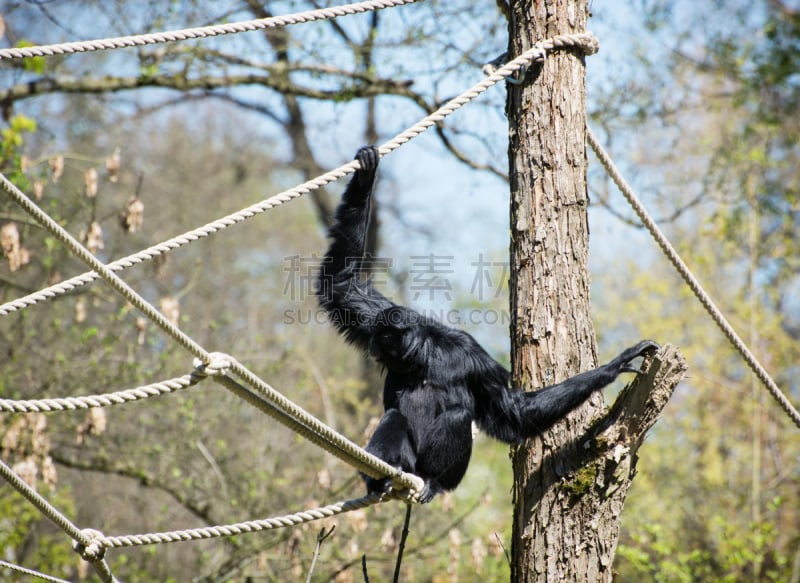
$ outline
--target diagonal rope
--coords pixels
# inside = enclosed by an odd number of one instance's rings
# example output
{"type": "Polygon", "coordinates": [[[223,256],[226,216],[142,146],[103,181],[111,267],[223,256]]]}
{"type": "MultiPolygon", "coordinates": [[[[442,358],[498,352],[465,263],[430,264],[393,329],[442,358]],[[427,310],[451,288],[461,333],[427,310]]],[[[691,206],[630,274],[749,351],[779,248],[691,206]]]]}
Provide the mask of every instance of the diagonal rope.
{"type": "MultiPolygon", "coordinates": [[[[92,535],[93,531],[81,530],[64,515],[16,474],[4,461],[0,459],[0,475],[36,508],[42,514],[61,529],[75,541],[75,549],[81,551],[90,547],[95,541],[92,535]]],[[[82,554],[83,558],[90,562],[98,575],[104,583],[117,583],[116,579],[111,572],[107,563],[103,557],[104,549],[95,545],[93,554],[82,554]]]]}
{"type": "Polygon", "coordinates": [[[214,25],[162,32],[85,41],[79,41],[37,46],[0,49],[0,59],[15,59],[39,56],[47,56],[132,47],[188,40],[262,30],[362,13],[416,2],[418,0],[369,0],[367,1],[339,6],[306,11],[292,14],[218,25],[214,25]]]}
{"type": "MultiPolygon", "coordinates": [[[[597,51],[597,40],[590,32],[571,35],[562,35],[541,42],[500,68],[432,113],[379,147],[380,153],[384,156],[422,133],[515,72],[534,61],[539,62],[545,57],[547,51],[568,48],[577,48],[589,55],[597,51]]],[[[326,185],[356,171],[359,167],[357,161],[352,161],[311,180],[193,230],[108,264],[107,268],[115,273],[151,259],[242,222],[326,185]]],[[[4,304],[0,305],[0,317],[71,291],[101,277],[98,273],[90,271],[4,304]]]]}
{"type": "Polygon", "coordinates": [[[736,332],[693,274],[655,222],[649,215],[631,187],[625,180],[608,154],[587,125],[587,141],[613,180],[656,242],[714,321],[772,396],[791,419],[796,426],[800,429],[800,414],[780,389],[765,369],[736,332]]]}
{"type": "Polygon", "coordinates": [[[233,393],[323,449],[346,462],[358,470],[372,477],[379,478],[387,477],[392,478],[395,489],[410,491],[411,495],[421,493],[424,486],[422,478],[401,471],[375,456],[320,421],[308,412],[285,397],[230,356],[214,352],[212,356],[219,362],[224,362],[216,373],[208,371],[212,378],[233,393]],[[228,369],[256,390],[258,394],[253,393],[225,374],[228,369]]]}
{"type": "Polygon", "coordinates": [[[88,538],[83,534],[79,528],[57,509],[16,474],[10,466],[9,466],[0,458],[0,475],[45,516],[73,539],[84,544],[89,544],[88,538]]]}
{"type": "Polygon", "coordinates": [[[53,583],[70,583],[69,581],[52,576],[5,561],[0,560],[0,568],[5,568],[46,581],[53,583]]]}

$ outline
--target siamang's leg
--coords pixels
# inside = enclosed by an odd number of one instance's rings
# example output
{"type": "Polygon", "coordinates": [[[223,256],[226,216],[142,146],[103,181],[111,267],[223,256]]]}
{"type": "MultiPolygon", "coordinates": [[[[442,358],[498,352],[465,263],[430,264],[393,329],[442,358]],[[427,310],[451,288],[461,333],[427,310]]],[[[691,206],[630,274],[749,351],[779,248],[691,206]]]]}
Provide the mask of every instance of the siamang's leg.
{"type": "Polygon", "coordinates": [[[641,372],[633,361],[647,352],[659,348],[657,343],[650,341],[644,341],[624,351],[610,362],[595,369],[581,373],[562,382],[534,392],[524,393],[524,400],[522,404],[521,419],[524,436],[532,436],[548,428],[585,400],[592,392],[603,388],[615,380],[621,372],[641,372]]]}
{"type": "MultiPolygon", "coordinates": [[[[416,456],[409,438],[409,427],[406,418],[396,409],[389,409],[382,418],[366,447],[367,451],[389,464],[406,472],[415,473],[416,456]]],[[[391,487],[391,478],[385,478],[381,479],[363,476],[369,493],[387,493],[391,487]]]]}
{"type": "Polygon", "coordinates": [[[420,502],[427,503],[438,493],[454,489],[464,476],[470,460],[472,444],[472,415],[464,409],[451,409],[443,412],[428,426],[422,429],[417,452],[416,473],[425,480],[426,486],[420,497],[420,502]]]}
{"type": "Polygon", "coordinates": [[[659,348],[659,345],[651,341],[644,341],[625,350],[609,362],[594,369],[574,376],[560,384],[543,390],[554,389],[561,386],[561,395],[577,390],[585,391],[587,393],[603,388],[615,380],[620,373],[625,372],[641,373],[640,369],[632,362],[637,358],[643,356],[646,352],[659,348]]]}

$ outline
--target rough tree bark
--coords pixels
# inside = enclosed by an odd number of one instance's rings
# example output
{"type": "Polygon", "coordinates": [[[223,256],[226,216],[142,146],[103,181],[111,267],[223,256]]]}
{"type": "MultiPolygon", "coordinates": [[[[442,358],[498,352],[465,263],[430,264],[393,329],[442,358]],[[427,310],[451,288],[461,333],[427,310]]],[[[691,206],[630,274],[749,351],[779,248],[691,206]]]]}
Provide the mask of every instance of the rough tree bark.
{"type": "MultiPolygon", "coordinates": [[[[511,188],[511,264],[512,372],[515,385],[531,390],[556,382],[597,365],[597,349],[589,303],[588,241],[585,128],[585,75],[583,55],[576,51],[555,51],[539,69],[530,71],[522,86],[509,85],[508,114],[510,129],[509,155],[511,188]]],[[[515,477],[511,580],[515,582],[550,581],[611,581],[622,506],[634,474],[638,448],[686,368],[675,348],[663,349],[646,375],[625,390],[609,414],[603,417],[604,405],[600,393],[543,436],[511,451],[515,477]]],[[[510,55],[519,55],[539,40],[586,30],[587,0],[510,1],[510,55]]]]}

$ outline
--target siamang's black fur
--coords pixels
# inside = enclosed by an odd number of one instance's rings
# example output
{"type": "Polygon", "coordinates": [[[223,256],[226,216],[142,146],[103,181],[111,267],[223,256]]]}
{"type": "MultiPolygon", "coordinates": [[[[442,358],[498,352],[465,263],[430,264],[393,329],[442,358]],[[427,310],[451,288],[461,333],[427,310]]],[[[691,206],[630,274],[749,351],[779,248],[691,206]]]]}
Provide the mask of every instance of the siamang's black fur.
{"type": "MultiPolygon", "coordinates": [[[[369,220],[371,195],[380,156],[375,147],[363,147],[355,155],[361,166],[348,185],[329,233],[333,240],[322,264],[318,284],[319,300],[333,323],[349,342],[368,352],[386,371],[383,399],[385,413],[367,445],[367,450],[394,466],[422,477],[427,485],[421,496],[422,501],[430,501],[437,493],[454,489],[464,477],[470,458],[472,443],[472,422],[491,436],[508,443],[518,443],[547,429],[586,399],[592,392],[608,385],[622,372],[640,372],[632,361],[658,345],[651,341],[644,341],[624,351],[609,363],[533,393],[509,388],[510,373],[497,362],[466,332],[448,327],[413,310],[395,304],[375,289],[363,273],[364,244],[369,220]]],[[[368,492],[383,492],[390,488],[389,480],[365,477],[368,492]]]]}

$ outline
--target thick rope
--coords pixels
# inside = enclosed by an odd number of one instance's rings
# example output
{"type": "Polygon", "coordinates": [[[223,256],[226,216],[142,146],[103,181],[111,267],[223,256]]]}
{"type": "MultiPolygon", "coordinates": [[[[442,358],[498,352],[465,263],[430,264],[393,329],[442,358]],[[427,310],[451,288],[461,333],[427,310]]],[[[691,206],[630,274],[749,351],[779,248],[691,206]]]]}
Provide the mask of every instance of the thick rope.
{"type": "Polygon", "coordinates": [[[398,491],[407,491],[411,498],[423,491],[424,483],[419,477],[401,471],[373,455],[320,421],[314,416],[285,397],[230,356],[214,353],[215,360],[220,361],[226,360],[226,364],[215,375],[208,371],[212,378],[233,393],[321,448],[349,464],[359,471],[375,478],[388,477],[392,479],[394,489],[398,491]],[[258,394],[253,393],[225,374],[226,370],[238,376],[256,390],[258,394]]]}
{"type": "Polygon", "coordinates": [[[102,559],[90,562],[96,573],[103,583],[121,583],[113,574],[106,560],[102,559]]]}
{"type": "Polygon", "coordinates": [[[579,48],[586,54],[592,54],[598,51],[598,43],[596,38],[591,32],[577,34],[562,35],[539,42],[519,56],[494,71],[488,76],[478,83],[458,96],[450,100],[434,112],[413,126],[379,147],[382,156],[389,153],[425,131],[474,99],[496,84],[504,80],[513,73],[535,61],[539,62],[543,61],[548,51],[567,48],[579,48]]]}
{"type": "Polygon", "coordinates": [[[649,215],[631,187],[625,180],[609,155],[603,148],[591,130],[587,126],[587,141],[610,176],[659,246],[708,313],[765,387],[798,428],[800,428],[800,414],[776,384],[766,370],[748,348],[687,266],[654,221],[649,215]]]}
{"type": "Polygon", "coordinates": [[[25,413],[79,410],[123,404],[179,391],[197,384],[207,376],[203,371],[198,369],[190,374],[160,382],[121,391],[103,394],[60,398],[48,398],[32,400],[22,400],[0,399],[0,412],[25,413]]]}
{"type": "Polygon", "coordinates": [[[15,59],[39,56],[48,56],[133,47],[188,40],[262,30],[362,13],[412,3],[417,0],[369,0],[363,2],[284,15],[233,23],[200,27],[171,31],[86,41],[80,41],[38,46],[0,49],[0,59],[15,59]]]}
{"type": "MultiPolygon", "coordinates": [[[[359,167],[358,162],[351,161],[316,178],[198,228],[180,235],[139,252],[112,262],[105,267],[112,271],[120,271],[151,259],[242,222],[326,185],[356,171],[359,167]]],[[[578,48],[589,55],[597,51],[597,39],[590,33],[570,35],[564,35],[543,41],[500,68],[414,125],[379,147],[382,156],[386,155],[420,134],[513,73],[534,61],[539,62],[545,57],[547,51],[566,48],[578,48]]],[[[0,317],[71,291],[100,278],[99,273],[87,272],[18,299],[0,305],[0,317]]]]}

